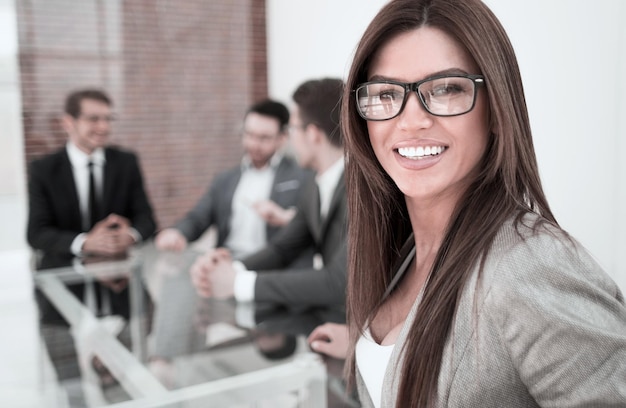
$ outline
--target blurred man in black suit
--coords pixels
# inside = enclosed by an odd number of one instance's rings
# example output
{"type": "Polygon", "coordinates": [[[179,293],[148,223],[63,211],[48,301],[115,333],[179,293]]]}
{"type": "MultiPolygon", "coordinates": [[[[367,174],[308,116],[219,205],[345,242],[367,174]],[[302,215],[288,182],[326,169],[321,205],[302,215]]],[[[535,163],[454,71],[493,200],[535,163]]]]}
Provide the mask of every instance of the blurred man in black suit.
{"type": "Polygon", "coordinates": [[[111,99],[103,91],[88,89],[71,93],[66,99],[63,126],[68,135],[68,142],[65,147],[45,157],[31,162],[29,174],[29,212],[27,234],[28,243],[34,248],[49,254],[78,255],[94,254],[109,256],[123,254],[134,244],[151,236],[156,228],[152,209],[145,191],[137,156],[131,152],[108,146],[113,116],[111,99]]]}

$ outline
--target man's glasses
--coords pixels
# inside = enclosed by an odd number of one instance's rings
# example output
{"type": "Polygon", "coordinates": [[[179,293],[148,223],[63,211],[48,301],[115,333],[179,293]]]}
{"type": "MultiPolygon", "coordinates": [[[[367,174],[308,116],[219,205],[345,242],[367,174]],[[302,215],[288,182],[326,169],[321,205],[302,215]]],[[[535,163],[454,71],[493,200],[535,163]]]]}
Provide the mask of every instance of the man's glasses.
{"type": "Polygon", "coordinates": [[[116,117],[113,115],[80,115],[79,118],[84,120],[90,123],[91,124],[96,124],[101,121],[103,121],[107,123],[110,123],[116,120],[116,117]]]}
{"type": "Polygon", "coordinates": [[[392,119],[401,113],[406,103],[407,98],[411,91],[415,91],[423,107],[431,114],[435,116],[455,116],[464,114],[472,110],[475,104],[477,90],[477,86],[484,85],[484,77],[480,75],[444,75],[432,77],[413,83],[406,83],[395,81],[372,81],[361,84],[355,90],[357,109],[362,118],[372,121],[380,121],[392,119]]]}
{"type": "Polygon", "coordinates": [[[252,141],[263,143],[269,143],[274,141],[279,138],[280,134],[276,135],[260,133],[258,133],[244,129],[242,133],[243,138],[252,141]]]}

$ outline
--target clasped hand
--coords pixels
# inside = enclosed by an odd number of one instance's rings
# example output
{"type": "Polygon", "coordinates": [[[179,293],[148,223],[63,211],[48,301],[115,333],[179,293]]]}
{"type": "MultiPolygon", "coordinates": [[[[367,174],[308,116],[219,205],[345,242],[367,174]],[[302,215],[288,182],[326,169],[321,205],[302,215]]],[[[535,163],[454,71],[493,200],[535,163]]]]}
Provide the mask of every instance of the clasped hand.
{"type": "Polygon", "coordinates": [[[236,272],[232,264],[232,258],[230,252],[224,248],[216,248],[197,258],[190,270],[191,278],[198,294],[203,297],[213,297],[219,299],[226,299],[234,296],[234,284],[236,272]]]}
{"type": "Polygon", "coordinates": [[[123,254],[135,243],[133,236],[130,231],[130,221],[126,218],[115,214],[111,214],[96,224],[88,233],[82,249],[84,253],[111,256],[123,254]]]}

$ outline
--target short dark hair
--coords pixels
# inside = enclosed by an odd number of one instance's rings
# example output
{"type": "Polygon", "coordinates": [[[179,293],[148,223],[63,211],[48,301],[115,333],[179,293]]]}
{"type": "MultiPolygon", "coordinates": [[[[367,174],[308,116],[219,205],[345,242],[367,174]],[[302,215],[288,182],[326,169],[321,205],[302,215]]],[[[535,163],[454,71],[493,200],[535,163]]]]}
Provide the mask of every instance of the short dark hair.
{"type": "Polygon", "coordinates": [[[81,89],[83,90],[72,91],[67,97],[65,103],[65,113],[75,118],[79,117],[81,113],[81,104],[82,100],[87,99],[95,100],[104,103],[109,106],[112,106],[112,102],[109,96],[104,91],[96,89],[81,89]]]}
{"type": "Polygon", "coordinates": [[[330,78],[322,78],[324,79],[310,80],[303,83],[293,92],[292,98],[297,105],[304,125],[313,124],[317,126],[325,132],[332,145],[339,147],[343,146],[343,140],[339,126],[340,114],[340,103],[344,86],[342,79],[330,78]]]}
{"type": "Polygon", "coordinates": [[[281,131],[285,130],[285,129],[288,124],[290,116],[288,108],[283,104],[274,100],[269,99],[265,99],[254,104],[250,107],[246,114],[246,116],[251,113],[256,113],[261,115],[270,117],[276,119],[279,123],[279,127],[281,131]]]}

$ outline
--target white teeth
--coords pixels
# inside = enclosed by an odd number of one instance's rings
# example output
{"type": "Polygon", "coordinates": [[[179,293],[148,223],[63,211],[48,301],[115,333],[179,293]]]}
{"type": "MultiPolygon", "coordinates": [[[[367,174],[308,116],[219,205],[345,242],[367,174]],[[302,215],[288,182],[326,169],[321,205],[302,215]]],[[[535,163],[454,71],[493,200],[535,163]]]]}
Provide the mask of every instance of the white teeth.
{"type": "Polygon", "coordinates": [[[418,147],[404,147],[398,149],[398,153],[402,156],[407,158],[418,159],[422,158],[426,156],[435,156],[440,154],[446,149],[441,146],[428,146],[424,147],[420,146],[418,147]]]}

